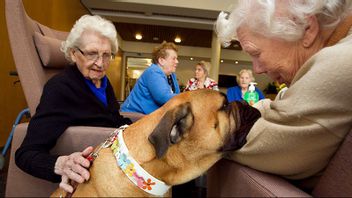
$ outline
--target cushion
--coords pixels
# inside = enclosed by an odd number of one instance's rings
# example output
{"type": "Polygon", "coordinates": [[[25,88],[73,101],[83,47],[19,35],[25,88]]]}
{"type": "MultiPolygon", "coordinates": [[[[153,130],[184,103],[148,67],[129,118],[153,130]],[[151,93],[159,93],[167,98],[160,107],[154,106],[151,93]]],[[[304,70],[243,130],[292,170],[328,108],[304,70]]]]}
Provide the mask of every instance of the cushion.
{"type": "Polygon", "coordinates": [[[40,32],[41,30],[42,35],[47,36],[52,38],[56,38],[60,40],[66,40],[67,36],[68,36],[68,32],[58,31],[50,28],[46,26],[39,23],[36,24],[38,25],[40,32]]]}
{"type": "Polygon", "coordinates": [[[34,42],[39,55],[41,60],[44,67],[53,68],[63,68],[69,64],[71,63],[65,58],[65,57],[64,53],[60,51],[62,40],[57,39],[46,36],[44,36],[37,32],[35,32],[34,37],[34,42]]]}

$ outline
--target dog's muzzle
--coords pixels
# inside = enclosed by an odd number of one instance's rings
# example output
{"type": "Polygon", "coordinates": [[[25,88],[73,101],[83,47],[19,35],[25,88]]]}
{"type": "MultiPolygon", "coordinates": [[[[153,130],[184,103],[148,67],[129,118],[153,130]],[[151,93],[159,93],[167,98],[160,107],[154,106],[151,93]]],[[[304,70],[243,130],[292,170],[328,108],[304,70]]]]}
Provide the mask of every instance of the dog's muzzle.
{"type": "Polygon", "coordinates": [[[228,105],[229,116],[232,116],[232,118],[235,122],[235,127],[231,126],[232,131],[229,134],[229,135],[225,141],[225,142],[224,146],[219,150],[222,152],[227,152],[237,150],[241,148],[246,142],[246,138],[250,130],[254,124],[261,116],[260,112],[255,108],[251,107],[249,104],[244,101],[238,102],[240,101],[235,101],[237,102],[233,102],[228,105]]]}

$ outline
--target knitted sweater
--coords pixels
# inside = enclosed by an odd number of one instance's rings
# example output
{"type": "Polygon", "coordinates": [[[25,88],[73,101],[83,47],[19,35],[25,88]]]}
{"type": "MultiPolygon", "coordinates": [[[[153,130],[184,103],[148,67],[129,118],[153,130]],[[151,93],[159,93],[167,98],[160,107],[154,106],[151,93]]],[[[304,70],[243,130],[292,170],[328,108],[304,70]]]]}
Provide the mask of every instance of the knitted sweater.
{"type": "Polygon", "coordinates": [[[69,126],[88,126],[111,127],[118,127],[124,124],[131,124],[130,120],[122,117],[119,113],[119,106],[114,94],[113,89],[109,81],[106,89],[107,107],[95,96],[86,83],[84,78],[76,66],[70,66],[62,73],[57,75],[49,80],[44,87],[40,102],[36,110],[36,114],[32,117],[29,124],[27,133],[21,146],[16,152],[15,158],[17,166],[27,173],[40,178],[55,182],[61,181],[61,176],[54,174],[54,166],[58,156],[51,155],[48,151],[55,146],[57,140],[69,126]]]}

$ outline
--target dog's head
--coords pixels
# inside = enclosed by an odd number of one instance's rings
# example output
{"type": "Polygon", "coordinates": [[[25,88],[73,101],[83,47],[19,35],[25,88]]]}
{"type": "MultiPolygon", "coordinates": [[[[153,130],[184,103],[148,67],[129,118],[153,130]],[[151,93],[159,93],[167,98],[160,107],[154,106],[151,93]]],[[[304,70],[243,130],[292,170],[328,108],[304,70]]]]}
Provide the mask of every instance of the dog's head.
{"type": "Polygon", "coordinates": [[[187,163],[208,164],[204,166],[210,166],[218,160],[224,152],[231,151],[241,147],[245,140],[243,139],[254,123],[260,116],[259,111],[244,102],[240,102],[228,103],[225,95],[217,91],[207,90],[199,90],[183,93],[173,98],[160,109],[164,113],[159,123],[150,135],[148,140],[153,144],[157,158],[168,158],[175,161],[174,165],[187,163]],[[241,137],[243,141],[238,141],[241,137]]]}

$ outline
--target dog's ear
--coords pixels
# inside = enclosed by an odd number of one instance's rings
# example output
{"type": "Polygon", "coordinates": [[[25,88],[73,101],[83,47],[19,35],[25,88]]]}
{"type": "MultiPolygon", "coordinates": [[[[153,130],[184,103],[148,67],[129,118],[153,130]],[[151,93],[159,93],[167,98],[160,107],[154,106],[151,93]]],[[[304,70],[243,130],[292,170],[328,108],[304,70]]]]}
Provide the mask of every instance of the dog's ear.
{"type": "Polygon", "coordinates": [[[159,123],[150,135],[148,139],[153,145],[156,151],[157,158],[161,158],[165,154],[169,146],[176,143],[180,141],[183,133],[192,125],[193,121],[193,116],[190,103],[185,103],[178,106],[173,109],[166,112],[159,123]]]}
{"type": "Polygon", "coordinates": [[[233,108],[232,109],[232,115],[237,117],[236,119],[235,117],[236,123],[236,131],[231,133],[233,134],[227,139],[227,140],[221,151],[231,151],[239,149],[246,143],[246,139],[247,135],[254,124],[261,116],[261,113],[255,108],[250,106],[247,102],[243,101],[240,102],[236,101],[231,104],[233,108]]]}

